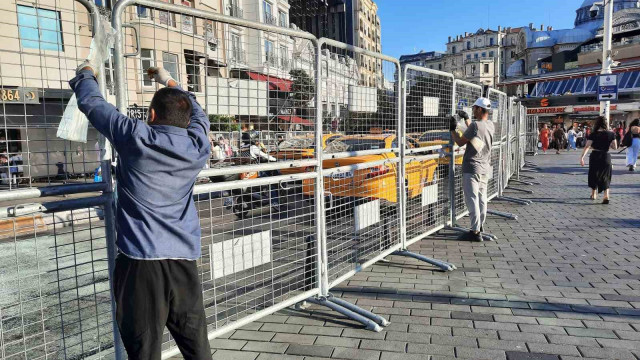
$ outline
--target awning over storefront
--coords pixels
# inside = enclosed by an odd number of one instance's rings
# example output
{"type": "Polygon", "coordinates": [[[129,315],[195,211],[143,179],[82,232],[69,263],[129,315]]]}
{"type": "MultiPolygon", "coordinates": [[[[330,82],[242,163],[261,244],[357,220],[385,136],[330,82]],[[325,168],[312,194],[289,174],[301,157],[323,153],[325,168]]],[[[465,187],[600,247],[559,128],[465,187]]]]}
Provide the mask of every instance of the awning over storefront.
{"type": "Polygon", "coordinates": [[[282,115],[277,117],[279,119],[283,121],[284,121],[307,126],[313,126],[313,122],[307,119],[302,118],[297,116],[282,115]]]}
{"type": "Polygon", "coordinates": [[[248,76],[252,79],[258,81],[264,81],[269,83],[269,89],[274,90],[286,92],[290,92],[293,82],[289,80],[283,79],[276,77],[253,72],[247,72],[248,76]]]}

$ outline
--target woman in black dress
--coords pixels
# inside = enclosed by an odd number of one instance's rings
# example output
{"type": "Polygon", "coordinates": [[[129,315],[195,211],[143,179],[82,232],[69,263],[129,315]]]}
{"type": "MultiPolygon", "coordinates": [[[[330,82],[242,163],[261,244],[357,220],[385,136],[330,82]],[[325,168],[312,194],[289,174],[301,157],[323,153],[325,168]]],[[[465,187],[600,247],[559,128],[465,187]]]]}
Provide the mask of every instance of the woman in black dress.
{"type": "Polygon", "coordinates": [[[609,153],[609,149],[617,150],[617,146],[615,134],[607,129],[605,117],[600,116],[596,121],[593,130],[589,136],[581,157],[580,165],[585,166],[584,158],[589,149],[593,150],[590,155],[589,160],[588,185],[592,190],[591,199],[596,200],[597,194],[604,191],[604,197],[603,204],[609,204],[609,189],[612,173],[611,155],[609,153]]]}

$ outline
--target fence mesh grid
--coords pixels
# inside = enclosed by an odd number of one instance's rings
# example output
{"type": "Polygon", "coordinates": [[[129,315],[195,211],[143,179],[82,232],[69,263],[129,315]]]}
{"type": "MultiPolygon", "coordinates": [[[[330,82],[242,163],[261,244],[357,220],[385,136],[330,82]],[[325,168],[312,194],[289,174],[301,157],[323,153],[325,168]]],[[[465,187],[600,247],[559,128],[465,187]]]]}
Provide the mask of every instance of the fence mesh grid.
{"type": "MultiPolygon", "coordinates": [[[[411,70],[407,73],[405,158],[399,158],[399,80],[403,77],[396,62],[326,44],[319,53],[321,68],[316,69],[316,49],[311,39],[211,20],[206,18],[132,5],[123,12],[125,60],[124,83],[127,115],[144,122],[157,85],[146,76],[147,67],[162,66],[187,90],[194,93],[211,120],[212,157],[194,189],[202,232],[202,257],[198,262],[209,331],[219,330],[266,309],[318,291],[318,217],[325,216],[328,279],[331,285],[369,260],[400,244],[403,212],[409,242],[447,223],[450,205],[450,165],[448,119],[454,109],[471,113],[471,105],[482,93],[481,87],[458,81],[448,76],[425,70],[411,70]],[[318,116],[322,137],[324,199],[316,196],[317,166],[279,166],[284,161],[320,159],[315,136],[318,116]],[[317,214],[318,200],[325,204],[325,214],[317,214]],[[405,188],[406,202],[401,210],[401,187],[405,188]],[[316,89],[315,78],[320,77],[321,89],[316,89]]],[[[54,213],[35,213],[0,221],[0,285],[0,332],[2,357],[19,359],[113,357],[113,340],[105,223],[99,205],[54,213]]],[[[29,2],[2,2],[0,24],[17,28],[0,46],[0,102],[3,122],[0,126],[0,190],[97,181],[99,162],[98,134],[90,126],[87,144],[58,140],[56,130],[71,93],[68,83],[79,63],[88,55],[93,24],[89,12],[75,0],[36,0],[29,2]]],[[[502,93],[492,92],[497,140],[512,151],[502,153],[513,160],[516,150],[506,133],[517,128],[507,121],[510,104],[502,93]]],[[[242,8],[236,4],[218,10],[232,17],[288,28],[288,20],[267,7],[242,8]]],[[[464,149],[455,149],[454,205],[460,218],[464,210],[460,166],[464,149]]],[[[113,58],[105,64],[106,100],[115,104],[115,72],[113,58]]],[[[491,149],[495,176],[488,192],[497,193],[499,171],[508,164],[499,157],[500,145],[491,149]]],[[[170,335],[165,333],[163,350],[175,349],[170,335]]],[[[508,163],[511,170],[504,172],[506,181],[517,164],[508,163]]],[[[78,197],[92,197],[97,193],[82,192],[78,197]]],[[[14,201],[1,206],[17,206],[14,201]]]]}
{"type": "Polygon", "coordinates": [[[84,6],[73,0],[36,0],[27,2],[3,1],[0,5],[0,26],[12,30],[3,32],[3,40],[0,46],[0,126],[0,189],[11,189],[66,183],[94,181],[94,174],[99,166],[99,155],[98,134],[91,126],[88,131],[86,143],[67,141],[56,137],[57,129],[66,105],[72,94],[68,82],[72,78],[79,63],[88,56],[92,35],[92,22],[90,14],[84,6]]]}
{"type": "Polygon", "coordinates": [[[406,203],[405,208],[407,240],[423,235],[447,223],[450,205],[449,198],[449,169],[451,156],[438,157],[439,155],[450,151],[449,143],[450,139],[449,122],[453,107],[453,77],[423,69],[408,68],[405,73],[406,89],[405,100],[406,112],[405,116],[407,141],[405,142],[407,150],[437,146],[440,149],[414,152],[405,159],[405,171],[406,203]]]}
{"type": "MultiPolygon", "coordinates": [[[[470,116],[472,116],[472,106],[477,99],[482,96],[482,87],[458,80],[455,80],[455,93],[454,98],[456,111],[464,111],[470,116]]],[[[456,216],[456,220],[464,216],[466,210],[466,206],[464,200],[462,177],[462,159],[464,152],[464,148],[455,150],[454,193],[454,199],[456,216]]]]}
{"type": "Polygon", "coordinates": [[[345,78],[341,73],[325,70],[324,59],[320,75],[322,90],[320,96],[322,100],[323,138],[331,136],[331,142],[324,150],[323,162],[325,199],[325,220],[329,283],[333,281],[400,242],[399,184],[398,179],[400,174],[398,129],[399,69],[396,64],[365,54],[345,50],[324,44],[322,54],[337,63],[354,64],[354,71],[345,78]]]}

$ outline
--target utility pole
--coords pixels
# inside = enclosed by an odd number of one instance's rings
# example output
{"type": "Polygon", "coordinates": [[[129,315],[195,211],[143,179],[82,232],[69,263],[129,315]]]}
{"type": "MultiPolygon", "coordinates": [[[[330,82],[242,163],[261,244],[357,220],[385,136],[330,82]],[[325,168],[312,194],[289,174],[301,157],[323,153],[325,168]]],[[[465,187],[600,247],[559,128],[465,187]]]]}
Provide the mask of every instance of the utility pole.
{"type": "MultiPolygon", "coordinates": [[[[613,62],[612,55],[612,37],[613,31],[612,27],[613,19],[613,0],[604,0],[604,20],[603,47],[602,68],[601,75],[607,75],[612,74],[612,66],[613,62]]],[[[610,115],[611,101],[600,101],[600,109],[601,115],[605,117],[607,126],[609,128],[610,120],[610,115]]]]}

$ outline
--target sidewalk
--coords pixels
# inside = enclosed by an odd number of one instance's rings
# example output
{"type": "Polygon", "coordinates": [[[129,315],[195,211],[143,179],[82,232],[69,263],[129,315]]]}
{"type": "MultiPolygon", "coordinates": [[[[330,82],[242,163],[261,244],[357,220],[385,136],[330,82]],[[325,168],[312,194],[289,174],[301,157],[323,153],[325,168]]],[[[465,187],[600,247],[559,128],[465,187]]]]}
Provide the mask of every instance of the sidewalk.
{"type": "Polygon", "coordinates": [[[624,154],[614,155],[614,173],[611,204],[603,205],[588,199],[586,169],[578,165],[579,152],[527,157],[540,166],[538,173],[524,173],[533,176],[540,186],[513,186],[535,190],[533,195],[507,190],[508,196],[534,199],[534,205],[524,206],[498,201],[490,203],[490,208],[518,214],[518,221],[489,216],[485,229],[499,237],[497,242],[467,243],[456,241],[453,234],[442,233],[412,246],[412,250],[456,263],[458,270],[447,273],[439,272],[414,260],[391,256],[388,263],[381,262],[334,289],[333,293],[389,319],[392,324],[379,333],[370,332],[326,309],[312,307],[310,311],[284,310],[211,342],[215,360],[253,359],[302,360],[339,359],[411,360],[464,358],[469,359],[572,359],[576,358],[637,359],[640,355],[640,250],[640,173],[629,173],[624,166],[624,154]]]}

